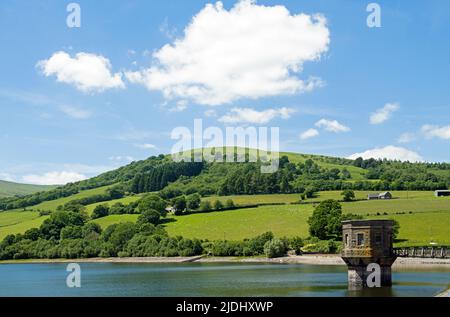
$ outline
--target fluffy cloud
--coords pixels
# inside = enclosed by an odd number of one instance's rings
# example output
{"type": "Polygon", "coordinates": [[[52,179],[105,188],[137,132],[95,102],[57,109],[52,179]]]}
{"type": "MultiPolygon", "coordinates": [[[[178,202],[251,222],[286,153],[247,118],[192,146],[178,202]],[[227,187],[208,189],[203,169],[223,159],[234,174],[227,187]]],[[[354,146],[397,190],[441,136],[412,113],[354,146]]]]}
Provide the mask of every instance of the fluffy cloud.
{"type": "Polygon", "coordinates": [[[382,159],[395,160],[415,162],[420,162],[424,159],[417,153],[413,151],[409,150],[405,148],[393,146],[385,146],[387,147],[371,149],[361,153],[355,153],[347,158],[354,159],[361,157],[364,159],[368,159],[372,158],[377,159],[382,159]]]}
{"type": "Polygon", "coordinates": [[[73,118],[78,119],[86,119],[90,117],[91,117],[92,113],[89,111],[71,106],[65,105],[59,107],[60,111],[73,118]]]}
{"type": "Polygon", "coordinates": [[[319,135],[319,131],[315,129],[309,129],[304,132],[300,134],[300,139],[303,140],[309,139],[315,137],[319,135]]]}
{"type": "Polygon", "coordinates": [[[121,73],[112,74],[110,61],[106,58],[100,55],[91,54],[82,52],[77,54],[73,58],[65,52],[61,51],[53,54],[49,59],[38,62],[37,66],[46,77],[55,76],[58,82],[74,85],[78,89],[84,92],[101,92],[108,89],[117,88],[124,88],[125,86],[123,82],[121,73]]]}
{"type": "Polygon", "coordinates": [[[315,123],[315,125],[319,128],[323,128],[327,131],[337,133],[346,132],[350,131],[350,128],[340,123],[336,120],[332,120],[322,119],[315,123]]]}
{"type": "Polygon", "coordinates": [[[387,103],[383,108],[379,109],[374,113],[370,116],[370,123],[374,125],[383,123],[384,122],[388,120],[395,111],[399,110],[400,106],[396,103],[387,103]]]}
{"type": "Polygon", "coordinates": [[[268,6],[258,5],[253,0],[240,0],[231,10],[226,10],[221,2],[206,5],[192,20],[184,31],[184,36],[165,46],[153,53],[154,62],[152,67],[136,72],[126,72],[125,75],[130,82],[143,84],[150,90],[161,91],[167,99],[175,98],[192,100],[197,103],[207,105],[217,105],[229,103],[242,98],[257,98],[310,91],[324,83],[318,78],[301,79],[297,76],[302,72],[304,63],[310,61],[318,61],[324,53],[328,51],[330,40],[330,34],[326,19],[320,15],[292,14],[282,5],[268,6]]]}
{"type": "Polygon", "coordinates": [[[87,179],[87,176],[74,172],[65,171],[61,172],[50,172],[40,175],[26,175],[22,177],[23,182],[31,184],[42,185],[64,185],[71,182],[75,182],[87,179]]]}
{"type": "Polygon", "coordinates": [[[206,110],[204,113],[204,116],[207,117],[217,117],[217,112],[215,110],[211,109],[210,110],[206,110]]]}
{"type": "Polygon", "coordinates": [[[398,139],[398,143],[410,143],[416,140],[416,138],[415,134],[411,133],[403,133],[398,139]]]}
{"type": "Polygon", "coordinates": [[[221,122],[228,124],[244,123],[259,124],[265,124],[278,117],[280,117],[283,119],[287,119],[296,111],[290,108],[268,109],[263,111],[259,111],[249,108],[233,108],[230,113],[227,114],[218,119],[221,122]]]}
{"type": "Polygon", "coordinates": [[[424,133],[427,138],[433,138],[435,137],[447,140],[450,140],[450,125],[448,126],[442,126],[442,127],[434,125],[424,125],[422,128],[422,132],[424,133]]]}
{"type": "Polygon", "coordinates": [[[183,100],[178,100],[180,101],[177,101],[175,106],[169,109],[170,112],[182,112],[187,109],[187,105],[188,105],[187,101],[183,100]]]}

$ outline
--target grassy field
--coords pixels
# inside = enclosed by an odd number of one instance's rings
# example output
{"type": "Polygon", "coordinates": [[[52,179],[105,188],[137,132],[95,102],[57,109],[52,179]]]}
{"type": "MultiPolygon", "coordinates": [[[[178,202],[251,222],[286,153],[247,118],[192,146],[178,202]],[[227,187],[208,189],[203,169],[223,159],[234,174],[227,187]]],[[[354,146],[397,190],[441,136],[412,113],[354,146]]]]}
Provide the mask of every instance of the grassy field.
{"type": "Polygon", "coordinates": [[[170,235],[176,236],[177,235],[193,238],[199,238],[213,240],[220,239],[239,240],[256,236],[267,231],[271,231],[277,236],[289,236],[287,237],[299,236],[306,237],[308,234],[307,218],[311,215],[313,209],[312,206],[265,206],[257,208],[244,209],[231,211],[189,215],[175,218],[176,221],[167,223],[166,228],[170,235]]]}
{"type": "MultiPolygon", "coordinates": [[[[207,239],[225,239],[235,240],[252,237],[267,231],[272,231],[278,236],[308,236],[307,219],[311,214],[315,204],[291,205],[268,206],[230,211],[196,214],[179,217],[171,217],[166,225],[168,232],[172,235],[177,235],[207,239]]],[[[393,192],[395,199],[388,201],[359,201],[342,204],[345,213],[349,212],[376,219],[395,219],[399,221],[401,226],[398,245],[419,245],[433,242],[450,245],[450,198],[435,198],[431,192],[393,192]]],[[[30,228],[39,226],[47,217],[42,217],[36,212],[29,212],[13,211],[0,214],[0,240],[10,233],[22,233],[30,228]]],[[[299,194],[291,195],[266,195],[246,196],[210,197],[205,199],[212,200],[219,199],[224,201],[230,198],[238,204],[263,203],[289,203],[297,201],[299,194]]],[[[136,221],[139,215],[113,215],[94,221],[104,228],[112,224],[121,222],[136,221]]],[[[325,199],[340,199],[340,192],[323,192],[309,202],[318,202],[325,199]]],[[[133,196],[109,202],[111,204],[116,202],[129,203],[139,198],[139,196],[133,196]]],[[[356,192],[358,198],[363,200],[367,192],[356,192]]],[[[96,204],[88,206],[88,211],[92,211],[96,204]]]]}
{"type": "Polygon", "coordinates": [[[92,222],[99,224],[102,228],[106,228],[111,225],[113,224],[129,222],[136,222],[139,215],[111,215],[106,217],[94,220],[92,222]]]}
{"type": "Polygon", "coordinates": [[[11,212],[6,212],[0,213],[0,240],[3,240],[6,236],[10,234],[14,234],[23,233],[29,229],[34,228],[38,228],[44,221],[49,216],[42,216],[41,218],[38,212],[9,211],[11,212]]]}
{"type": "Polygon", "coordinates": [[[201,200],[213,202],[217,200],[222,201],[220,202],[225,203],[228,199],[232,199],[236,205],[260,204],[275,203],[291,203],[299,201],[300,195],[298,194],[279,194],[275,195],[253,195],[231,196],[213,196],[204,198],[201,200]]]}
{"type": "Polygon", "coordinates": [[[0,230],[5,227],[11,226],[24,222],[28,221],[33,220],[39,217],[39,213],[37,212],[32,212],[28,211],[26,212],[4,212],[0,213],[0,230]]]}
{"type": "Polygon", "coordinates": [[[281,156],[285,155],[289,157],[289,161],[293,163],[304,163],[306,160],[311,159],[317,164],[321,167],[325,168],[330,169],[336,168],[342,171],[344,167],[350,172],[352,180],[364,180],[366,175],[367,171],[361,168],[349,165],[342,165],[329,163],[321,160],[321,157],[316,155],[301,154],[295,153],[287,153],[283,152],[279,154],[281,156]]]}
{"type": "MultiPolygon", "coordinates": [[[[273,195],[267,194],[269,195],[249,195],[227,196],[217,196],[207,197],[202,200],[204,200],[212,202],[218,200],[224,202],[229,199],[233,200],[235,204],[239,205],[256,204],[279,203],[284,203],[288,204],[290,203],[299,202],[300,194],[277,194],[273,195]]],[[[433,192],[421,191],[401,192],[403,191],[392,191],[394,199],[387,203],[393,203],[400,202],[400,205],[404,204],[409,205],[405,203],[405,201],[416,202],[424,202],[424,201],[436,203],[441,203],[445,205],[446,198],[435,198],[433,192]]],[[[328,191],[326,192],[321,192],[315,197],[307,200],[306,203],[318,202],[329,199],[342,200],[341,191],[328,191]]],[[[367,201],[366,199],[368,194],[374,192],[364,191],[355,191],[356,200],[364,200],[364,202],[357,202],[359,203],[363,203],[367,202],[373,205],[377,205],[378,202],[382,206],[385,201],[367,201]]],[[[420,207],[422,207],[423,203],[419,203],[420,207]]]]}
{"type": "Polygon", "coordinates": [[[445,212],[435,212],[411,214],[399,215],[391,215],[388,217],[384,216],[368,217],[372,219],[383,219],[388,218],[397,220],[401,226],[398,238],[400,241],[396,243],[396,246],[411,246],[426,245],[432,242],[442,245],[450,245],[450,211],[445,212]]]}
{"type": "Polygon", "coordinates": [[[21,184],[10,182],[0,180],[0,198],[9,197],[17,195],[21,195],[21,196],[43,191],[49,190],[58,187],[56,186],[33,185],[25,184],[21,184]]]}
{"type": "Polygon", "coordinates": [[[106,190],[115,185],[106,186],[97,188],[89,190],[82,191],[76,194],[69,197],[66,197],[50,201],[47,201],[31,207],[28,207],[27,210],[46,211],[55,211],[59,205],[63,205],[73,200],[79,199],[99,194],[105,194],[106,190]]]}
{"type": "MultiPolygon", "coordinates": [[[[284,206],[264,206],[257,208],[243,209],[231,211],[196,214],[179,217],[172,217],[165,226],[170,235],[213,240],[219,239],[238,240],[252,237],[271,230],[276,236],[295,236],[308,237],[308,231],[307,219],[311,214],[313,209],[312,205],[286,205],[284,206]]],[[[445,212],[434,212],[399,215],[391,214],[387,216],[371,216],[370,219],[397,219],[401,226],[399,240],[395,245],[400,246],[427,245],[431,242],[441,244],[450,245],[450,211],[445,212]]],[[[138,215],[107,216],[95,221],[103,227],[120,222],[135,221],[138,215]]]]}

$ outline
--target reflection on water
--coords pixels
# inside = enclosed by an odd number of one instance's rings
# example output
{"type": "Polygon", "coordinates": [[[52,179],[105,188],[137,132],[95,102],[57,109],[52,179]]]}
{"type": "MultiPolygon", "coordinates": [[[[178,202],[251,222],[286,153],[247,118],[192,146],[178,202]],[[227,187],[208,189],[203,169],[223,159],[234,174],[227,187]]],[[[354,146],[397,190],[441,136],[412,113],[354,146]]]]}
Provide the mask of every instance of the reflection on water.
{"type": "Polygon", "coordinates": [[[401,271],[393,274],[394,288],[373,289],[355,292],[347,290],[347,272],[345,267],[335,266],[318,266],[294,264],[233,264],[211,263],[167,264],[133,264],[87,263],[81,265],[82,288],[78,289],[67,289],[65,282],[67,275],[65,264],[40,264],[0,265],[0,296],[193,296],[250,296],[254,297],[277,296],[432,296],[446,289],[450,283],[449,270],[418,271],[401,271]]]}

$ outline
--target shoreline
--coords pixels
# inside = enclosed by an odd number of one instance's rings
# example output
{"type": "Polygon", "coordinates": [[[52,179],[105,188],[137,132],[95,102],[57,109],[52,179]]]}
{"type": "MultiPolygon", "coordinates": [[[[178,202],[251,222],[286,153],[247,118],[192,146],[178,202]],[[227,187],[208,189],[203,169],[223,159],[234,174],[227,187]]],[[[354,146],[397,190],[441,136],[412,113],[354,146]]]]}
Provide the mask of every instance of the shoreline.
{"type": "MultiPolygon", "coordinates": [[[[14,260],[0,261],[0,265],[11,264],[50,264],[73,263],[102,263],[125,264],[163,264],[186,263],[257,263],[280,264],[295,264],[318,265],[323,265],[346,266],[341,257],[336,255],[303,255],[301,256],[290,256],[279,258],[270,259],[262,257],[208,257],[204,256],[186,257],[154,257],[132,258],[102,258],[80,259],[49,259],[27,260],[14,260]]],[[[392,267],[394,271],[410,268],[420,269],[437,268],[442,268],[450,270],[450,259],[443,259],[405,258],[398,258],[392,267]]]]}

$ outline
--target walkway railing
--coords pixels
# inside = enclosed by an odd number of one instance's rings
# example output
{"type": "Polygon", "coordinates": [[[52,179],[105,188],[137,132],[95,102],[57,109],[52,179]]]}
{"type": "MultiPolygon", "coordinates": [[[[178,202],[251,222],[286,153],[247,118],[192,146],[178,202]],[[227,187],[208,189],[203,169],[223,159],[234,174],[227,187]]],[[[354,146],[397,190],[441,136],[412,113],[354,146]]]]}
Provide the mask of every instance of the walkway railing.
{"type": "Polygon", "coordinates": [[[414,247],[394,248],[394,254],[399,257],[434,258],[450,258],[450,248],[446,246],[433,246],[431,247],[414,247]]]}

